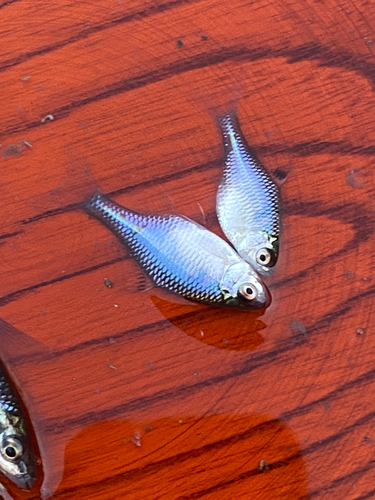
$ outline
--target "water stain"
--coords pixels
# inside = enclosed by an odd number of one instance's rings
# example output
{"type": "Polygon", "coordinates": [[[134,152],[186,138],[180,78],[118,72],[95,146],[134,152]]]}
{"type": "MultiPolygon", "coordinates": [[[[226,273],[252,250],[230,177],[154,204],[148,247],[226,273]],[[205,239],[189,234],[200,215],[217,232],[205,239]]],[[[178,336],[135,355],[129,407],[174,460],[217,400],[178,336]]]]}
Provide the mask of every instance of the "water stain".
{"type": "Polygon", "coordinates": [[[151,300],[164,317],[171,323],[188,335],[205,344],[211,346],[221,349],[236,350],[240,351],[257,349],[265,340],[259,332],[268,326],[259,318],[265,311],[242,311],[222,308],[218,308],[202,305],[183,305],[175,302],[171,302],[156,296],[151,296],[151,300]]]}
{"type": "Polygon", "coordinates": [[[307,330],[305,326],[302,322],[301,323],[297,317],[290,322],[290,327],[293,332],[297,335],[301,335],[305,337],[306,337],[307,333],[307,330]]]}
{"type": "Polygon", "coordinates": [[[348,184],[354,188],[360,189],[362,188],[366,188],[366,184],[364,182],[364,175],[361,169],[359,168],[354,168],[349,171],[347,175],[347,184],[348,184]]]}
{"type": "Polygon", "coordinates": [[[141,422],[115,420],[96,423],[86,428],[74,437],[66,446],[64,476],[54,495],[54,499],[89,499],[99,488],[104,498],[130,498],[134,500],[164,498],[209,498],[213,500],[224,498],[258,498],[260,491],[266,492],[265,497],[275,500],[287,499],[307,499],[307,480],[304,462],[297,440],[289,428],[282,422],[263,415],[233,415],[232,414],[190,415],[183,414],[141,422]],[[161,483],[168,488],[163,496],[160,492],[161,483]]]}

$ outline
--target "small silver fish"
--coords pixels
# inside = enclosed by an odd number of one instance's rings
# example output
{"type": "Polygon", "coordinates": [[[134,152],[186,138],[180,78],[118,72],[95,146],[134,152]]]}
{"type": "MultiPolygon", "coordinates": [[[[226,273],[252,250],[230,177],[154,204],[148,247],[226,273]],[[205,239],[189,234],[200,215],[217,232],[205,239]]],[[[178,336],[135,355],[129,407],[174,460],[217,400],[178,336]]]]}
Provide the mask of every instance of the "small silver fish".
{"type": "Polygon", "coordinates": [[[103,195],[97,193],[86,203],[86,211],[103,223],[124,243],[128,246],[132,254],[139,264],[158,286],[178,294],[189,300],[214,305],[254,310],[266,308],[270,303],[270,294],[251,266],[240,258],[236,252],[222,239],[198,224],[185,217],[170,215],[150,215],[134,212],[115,203],[103,195]]]}
{"type": "Polygon", "coordinates": [[[280,212],[279,189],[263,166],[251,150],[242,134],[235,114],[231,113],[221,117],[219,121],[223,137],[226,156],[223,176],[218,190],[216,208],[219,221],[222,228],[229,241],[233,244],[240,256],[253,266],[258,272],[265,273],[276,264],[279,250],[280,212]]]}
{"type": "Polygon", "coordinates": [[[30,489],[37,477],[37,459],[23,408],[19,398],[3,365],[0,361],[0,471],[15,484],[24,489],[30,489]]]}

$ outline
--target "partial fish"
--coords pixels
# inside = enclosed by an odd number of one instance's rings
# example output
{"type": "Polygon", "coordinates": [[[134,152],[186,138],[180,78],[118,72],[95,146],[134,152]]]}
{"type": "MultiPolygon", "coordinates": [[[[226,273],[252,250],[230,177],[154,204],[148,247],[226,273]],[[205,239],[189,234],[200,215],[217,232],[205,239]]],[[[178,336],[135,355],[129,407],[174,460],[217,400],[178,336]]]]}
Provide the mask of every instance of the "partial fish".
{"type": "Polygon", "coordinates": [[[226,157],[223,175],[217,194],[217,213],[220,224],[226,236],[236,249],[240,256],[253,266],[259,272],[265,273],[276,264],[279,250],[280,214],[279,189],[263,166],[251,150],[242,134],[235,114],[231,113],[221,117],[219,121],[223,136],[226,157]]]}
{"type": "Polygon", "coordinates": [[[37,477],[37,460],[34,447],[29,430],[27,421],[23,407],[20,400],[3,364],[0,361],[0,471],[15,484],[24,489],[30,489],[37,477]]]}
{"type": "Polygon", "coordinates": [[[221,238],[187,218],[173,215],[148,215],[134,212],[115,203],[103,195],[97,193],[86,203],[86,211],[103,223],[127,246],[139,264],[158,286],[178,294],[187,299],[207,304],[245,309],[264,309],[270,304],[270,296],[268,290],[250,266],[221,238]]]}

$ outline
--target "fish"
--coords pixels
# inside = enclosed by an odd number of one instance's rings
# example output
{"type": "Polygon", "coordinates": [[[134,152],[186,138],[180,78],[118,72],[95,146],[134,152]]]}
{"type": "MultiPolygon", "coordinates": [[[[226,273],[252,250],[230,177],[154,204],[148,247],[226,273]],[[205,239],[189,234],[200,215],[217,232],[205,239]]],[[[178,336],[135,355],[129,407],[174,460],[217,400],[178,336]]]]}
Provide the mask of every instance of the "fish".
{"type": "Polygon", "coordinates": [[[255,270],[262,274],[267,274],[277,263],[279,252],[280,220],[280,197],[279,188],[249,146],[240,128],[236,114],[233,112],[219,117],[219,123],[223,137],[225,153],[225,159],[222,177],[218,188],[216,202],[216,211],[220,225],[225,235],[243,259],[253,266],[255,270]]]}
{"type": "Polygon", "coordinates": [[[20,488],[29,490],[37,478],[38,461],[23,405],[2,361],[0,361],[0,470],[3,474],[20,488]]]}
{"type": "Polygon", "coordinates": [[[242,259],[227,242],[207,229],[184,216],[145,214],[133,211],[116,203],[101,193],[97,192],[84,204],[86,212],[101,222],[118,237],[120,241],[128,247],[131,254],[156,285],[192,301],[218,306],[255,310],[267,308],[271,301],[271,296],[266,286],[249,264],[242,259]]]}

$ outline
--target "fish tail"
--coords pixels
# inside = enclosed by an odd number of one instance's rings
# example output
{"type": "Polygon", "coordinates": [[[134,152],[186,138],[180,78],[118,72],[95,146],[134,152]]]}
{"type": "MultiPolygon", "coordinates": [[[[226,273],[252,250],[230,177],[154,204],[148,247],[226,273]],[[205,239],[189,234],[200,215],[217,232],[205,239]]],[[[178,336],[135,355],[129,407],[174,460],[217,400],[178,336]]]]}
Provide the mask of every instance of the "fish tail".
{"type": "Polygon", "coordinates": [[[236,112],[232,110],[229,112],[218,117],[217,119],[223,138],[224,145],[226,152],[228,152],[237,148],[240,143],[244,146],[249,147],[242,133],[239,123],[238,117],[236,112]]]}
{"type": "Polygon", "coordinates": [[[88,200],[86,200],[83,207],[86,213],[97,218],[103,215],[105,211],[105,207],[108,207],[110,205],[115,205],[109,198],[99,191],[95,191],[88,200]]]}
{"type": "Polygon", "coordinates": [[[137,232],[137,227],[134,221],[134,217],[137,217],[137,213],[117,204],[108,197],[100,192],[95,192],[87,201],[84,206],[85,212],[89,215],[100,221],[118,237],[127,244],[128,243],[127,236],[125,238],[126,228],[132,233],[137,232]]]}
{"type": "Polygon", "coordinates": [[[239,131],[239,124],[236,112],[235,111],[231,111],[229,112],[219,116],[218,118],[218,122],[221,130],[224,136],[229,136],[229,135],[239,131]]]}

